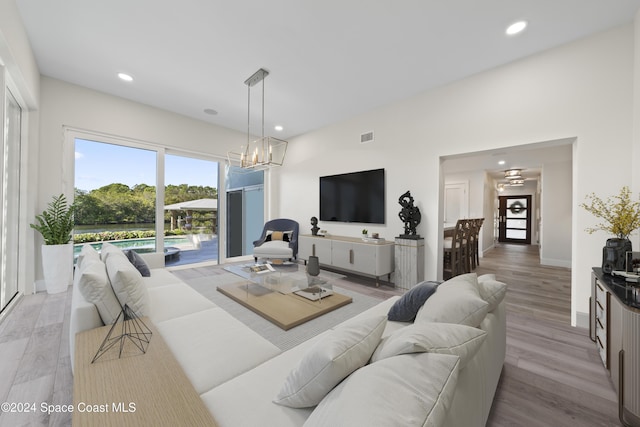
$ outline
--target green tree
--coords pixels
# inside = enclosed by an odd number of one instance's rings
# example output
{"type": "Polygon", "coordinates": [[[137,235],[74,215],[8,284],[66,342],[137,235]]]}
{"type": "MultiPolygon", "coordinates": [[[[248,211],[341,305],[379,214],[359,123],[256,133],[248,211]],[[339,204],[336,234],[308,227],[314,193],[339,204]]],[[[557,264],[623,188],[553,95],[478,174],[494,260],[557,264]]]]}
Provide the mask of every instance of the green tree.
{"type": "MultiPolygon", "coordinates": [[[[113,183],[88,192],[80,189],[75,189],[75,203],[77,207],[75,218],[75,223],[80,225],[143,223],[153,223],[155,219],[156,195],[156,187],[145,184],[137,184],[132,187],[119,183],[113,183]]],[[[166,185],[165,190],[165,205],[204,198],[212,198],[217,199],[217,189],[209,186],[190,186],[186,184],[166,185]]],[[[193,216],[194,224],[205,223],[210,216],[211,212],[195,212],[193,216]]],[[[165,212],[165,221],[170,221],[170,212],[165,212]]]]}

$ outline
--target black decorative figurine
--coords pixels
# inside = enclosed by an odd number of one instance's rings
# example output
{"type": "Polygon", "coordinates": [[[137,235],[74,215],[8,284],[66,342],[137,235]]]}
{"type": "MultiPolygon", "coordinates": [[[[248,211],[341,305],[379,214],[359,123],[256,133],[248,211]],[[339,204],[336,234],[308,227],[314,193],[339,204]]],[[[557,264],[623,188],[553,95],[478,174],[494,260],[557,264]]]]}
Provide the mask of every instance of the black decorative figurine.
{"type": "Polygon", "coordinates": [[[414,205],[414,199],[411,195],[409,190],[401,195],[398,201],[402,208],[399,213],[399,217],[404,223],[404,234],[399,236],[400,238],[409,239],[420,239],[420,236],[416,234],[416,228],[421,221],[421,214],[419,208],[414,205]]]}
{"type": "Polygon", "coordinates": [[[312,235],[317,236],[317,234],[320,228],[318,226],[317,228],[318,219],[314,216],[315,217],[311,217],[311,226],[312,224],[311,232],[312,230],[312,235]]]}

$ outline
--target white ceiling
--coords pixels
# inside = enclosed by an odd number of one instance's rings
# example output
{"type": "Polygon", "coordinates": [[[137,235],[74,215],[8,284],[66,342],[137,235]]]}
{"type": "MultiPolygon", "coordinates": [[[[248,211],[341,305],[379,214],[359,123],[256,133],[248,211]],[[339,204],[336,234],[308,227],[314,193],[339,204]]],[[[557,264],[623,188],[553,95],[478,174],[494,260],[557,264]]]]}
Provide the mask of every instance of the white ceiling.
{"type": "MultiPolygon", "coordinates": [[[[247,131],[247,87],[242,82],[262,66],[271,73],[266,79],[266,132],[285,139],[323,126],[561,44],[632,21],[640,0],[389,0],[327,0],[314,2],[306,0],[183,0],[179,2],[164,0],[16,0],[42,74],[234,129],[247,131]],[[523,18],[530,22],[527,31],[513,38],[503,35],[507,24],[523,18]],[[126,84],[115,77],[118,72],[130,73],[136,80],[126,84]],[[272,131],[274,124],[281,124],[286,129],[279,135],[272,131]],[[207,107],[220,112],[214,116],[203,113],[207,107]]],[[[252,91],[252,101],[261,98],[252,91]]],[[[259,133],[259,127],[252,128],[252,133],[259,133]]],[[[251,108],[260,112],[258,103],[251,108]]]]}
{"type": "Polygon", "coordinates": [[[571,162],[574,138],[557,140],[540,142],[536,143],[480,152],[467,153],[462,155],[450,156],[443,158],[442,169],[445,176],[483,171],[498,183],[506,184],[510,181],[504,178],[504,172],[508,169],[521,169],[523,179],[528,183],[535,183],[541,176],[545,164],[571,162]]]}

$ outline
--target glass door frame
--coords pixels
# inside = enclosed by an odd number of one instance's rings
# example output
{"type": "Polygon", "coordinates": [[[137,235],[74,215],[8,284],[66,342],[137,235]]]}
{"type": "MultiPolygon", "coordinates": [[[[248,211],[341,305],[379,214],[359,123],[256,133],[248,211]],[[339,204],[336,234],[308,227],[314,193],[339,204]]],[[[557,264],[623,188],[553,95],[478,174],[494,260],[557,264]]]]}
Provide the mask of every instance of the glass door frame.
{"type": "Polygon", "coordinates": [[[26,115],[19,99],[7,85],[3,84],[2,97],[2,104],[0,108],[0,115],[3,119],[2,134],[0,141],[0,150],[3,159],[0,165],[0,201],[2,205],[0,211],[0,236],[2,240],[0,250],[0,318],[9,309],[11,305],[25,289],[21,289],[21,283],[23,276],[24,257],[25,251],[21,243],[25,225],[21,213],[24,212],[22,190],[25,181],[23,176],[25,172],[22,166],[25,153],[23,146],[24,140],[26,115]],[[9,115],[11,111],[9,107],[10,102],[17,107],[17,119],[12,134],[6,127],[10,122],[9,115]],[[13,133],[18,138],[10,138],[13,133]]]}
{"type": "Polygon", "coordinates": [[[264,224],[269,216],[270,185],[271,173],[270,169],[263,170],[262,180],[259,184],[254,182],[241,184],[234,184],[232,179],[227,180],[227,176],[236,173],[243,174],[238,171],[233,172],[227,161],[225,168],[219,168],[222,176],[219,186],[224,189],[224,197],[219,197],[219,209],[224,209],[224,220],[220,219],[220,236],[224,236],[224,249],[220,243],[219,251],[224,251],[225,257],[220,256],[221,259],[232,262],[249,260],[253,260],[253,246],[246,248],[248,238],[244,234],[247,228],[244,202],[246,190],[252,191],[261,189],[263,194],[263,207],[262,212],[263,216],[260,230],[264,229],[264,224]],[[228,229],[229,224],[228,212],[229,208],[228,204],[228,197],[229,193],[239,193],[242,200],[242,211],[241,226],[243,235],[242,238],[242,252],[248,252],[244,255],[228,256],[227,251],[229,242],[228,229]],[[220,206],[221,202],[225,205],[221,208],[220,206]]]}
{"type": "Polygon", "coordinates": [[[132,139],[118,137],[97,132],[88,131],[77,129],[70,127],[64,127],[64,141],[63,148],[67,154],[63,158],[63,171],[71,171],[68,173],[63,173],[62,180],[62,190],[68,201],[74,201],[75,191],[75,140],[79,139],[143,150],[156,152],[156,207],[155,211],[156,251],[160,248],[164,248],[164,234],[162,229],[164,220],[163,203],[159,204],[158,200],[164,200],[164,155],[165,151],[164,147],[142,142],[132,139]]]}
{"type": "Polygon", "coordinates": [[[186,264],[175,267],[182,268],[188,268],[205,265],[214,264],[220,264],[222,259],[224,259],[222,246],[221,229],[226,221],[226,217],[222,217],[223,213],[221,209],[226,208],[225,204],[221,201],[221,188],[224,183],[224,172],[220,171],[224,169],[225,163],[225,159],[216,156],[174,148],[166,148],[163,153],[163,185],[162,208],[162,220],[164,224],[164,175],[165,165],[164,161],[165,155],[184,157],[218,163],[217,170],[217,196],[218,204],[216,218],[216,224],[218,244],[218,254],[217,259],[194,264],[186,264]]]}
{"type": "MultiPolygon", "coordinates": [[[[18,183],[12,188],[7,188],[8,192],[7,196],[17,201],[17,217],[11,225],[17,233],[15,242],[7,242],[5,247],[15,253],[14,265],[12,266],[17,282],[17,292],[0,312],[0,322],[4,320],[19,300],[22,295],[36,292],[34,260],[35,260],[40,249],[35,247],[27,241],[33,238],[35,231],[29,227],[30,218],[32,218],[37,194],[28,187],[30,180],[29,172],[33,170],[30,166],[29,138],[30,134],[30,120],[31,101],[25,98],[21,92],[20,87],[13,79],[8,70],[0,63],[0,117],[2,121],[0,128],[0,146],[4,147],[6,106],[7,98],[10,93],[20,109],[19,145],[20,149],[18,164],[9,163],[8,168],[16,167],[18,183]]],[[[0,178],[0,185],[4,186],[4,182],[0,178]]]]}
{"type": "MultiPolygon", "coordinates": [[[[137,148],[156,152],[156,222],[155,226],[156,232],[156,251],[160,248],[164,248],[164,219],[165,179],[165,154],[184,156],[218,162],[218,198],[219,202],[218,212],[224,215],[225,204],[220,198],[220,190],[225,184],[223,171],[226,158],[210,154],[172,147],[167,147],[157,144],[144,141],[66,126],[63,126],[64,137],[63,148],[64,152],[62,170],[66,171],[62,176],[62,191],[69,201],[74,200],[75,170],[75,142],[76,138],[133,148],[137,148]]],[[[220,237],[226,231],[225,219],[218,218],[218,231],[220,237]]],[[[224,250],[223,243],[219,241],[218,263],[225,259],[226,254],[224,250]]]]}

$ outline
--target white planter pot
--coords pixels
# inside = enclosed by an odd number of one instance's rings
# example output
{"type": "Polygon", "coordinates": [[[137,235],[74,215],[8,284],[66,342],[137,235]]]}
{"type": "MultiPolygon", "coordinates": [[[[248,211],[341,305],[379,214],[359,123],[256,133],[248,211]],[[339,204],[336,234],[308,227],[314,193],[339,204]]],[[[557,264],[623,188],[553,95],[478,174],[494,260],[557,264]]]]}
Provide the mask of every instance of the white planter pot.
{"type": "Polygon", "coordinates": [[[48,294],[60,293],[66,291],[68,287],[72,284],[73,278],[73,243],[61,245],[42,245],[42,253],[43,271],[46,288],[48,294]]]}

